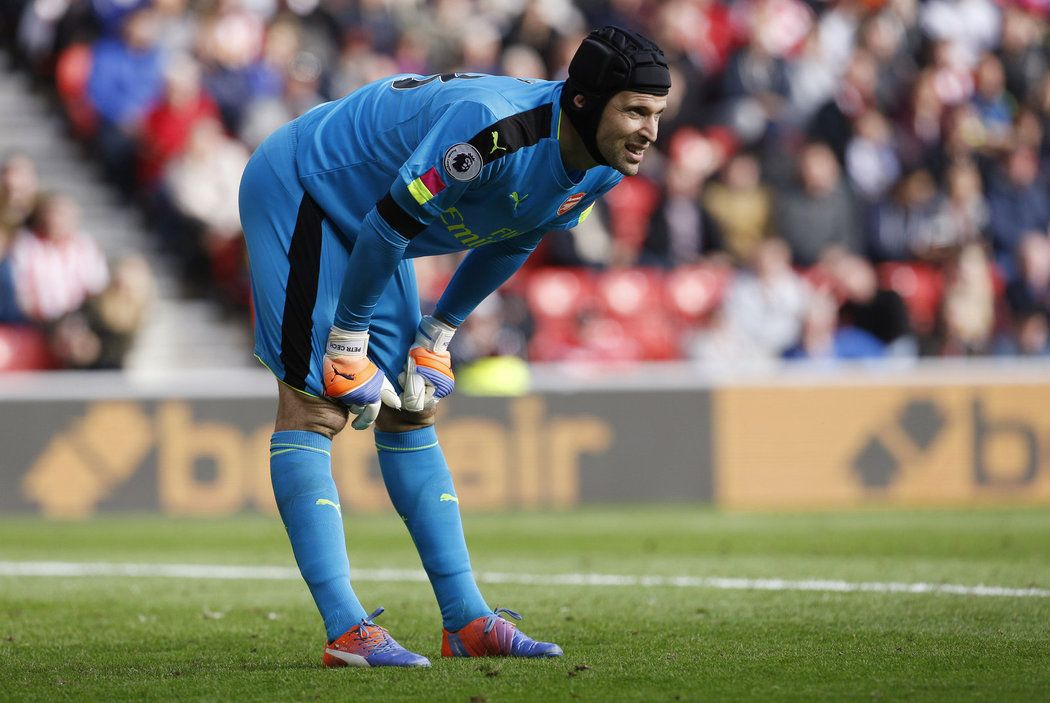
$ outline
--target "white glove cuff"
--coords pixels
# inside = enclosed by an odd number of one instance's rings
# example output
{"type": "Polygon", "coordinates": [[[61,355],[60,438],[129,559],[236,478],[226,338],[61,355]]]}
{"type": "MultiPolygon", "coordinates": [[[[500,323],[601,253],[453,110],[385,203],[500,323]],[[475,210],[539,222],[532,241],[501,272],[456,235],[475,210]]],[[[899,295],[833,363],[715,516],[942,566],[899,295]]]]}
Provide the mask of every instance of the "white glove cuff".
{"type": "Polygon", "coordinates": [[[366,331],[348,331],[332,326],[329,333],[326,349],[326,354],[330,356],[341,356],[362,357],[366,356],[370,334],[366,331]]]}
{"type": "Polygon", "coordinates": [[[428,347],[430,351],[441,352],[446,352],[451,341],[457,329],[433,317],[428,315],[423,317],[419,325],[419,333],[429,341],[428,347]]]}

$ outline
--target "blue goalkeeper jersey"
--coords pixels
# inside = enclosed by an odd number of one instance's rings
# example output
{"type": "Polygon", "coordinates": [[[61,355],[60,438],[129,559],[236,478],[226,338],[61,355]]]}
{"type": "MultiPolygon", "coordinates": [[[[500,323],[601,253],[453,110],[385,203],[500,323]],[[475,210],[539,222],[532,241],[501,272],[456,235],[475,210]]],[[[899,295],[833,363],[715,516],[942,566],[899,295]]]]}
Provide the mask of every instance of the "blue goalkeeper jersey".
{"type": "Polygon", "coordinates": [[[409,258],[478,248],[523,237],[534,242],[546,231],[571,228],[587,216],[595,200],[618,183],[622,175],[607,166],[574,173],[565,171],[557,140],[562,116],[558,102],[563,83],[471,74],[447,74],[439,76],[400,75],[369,84],[341,99],[318,106],[295,121],[297,173],[305,189],[336,226],[341,235],[353,241],[372,207],[397,232],[410,241],[403,255],[409,258]]]}

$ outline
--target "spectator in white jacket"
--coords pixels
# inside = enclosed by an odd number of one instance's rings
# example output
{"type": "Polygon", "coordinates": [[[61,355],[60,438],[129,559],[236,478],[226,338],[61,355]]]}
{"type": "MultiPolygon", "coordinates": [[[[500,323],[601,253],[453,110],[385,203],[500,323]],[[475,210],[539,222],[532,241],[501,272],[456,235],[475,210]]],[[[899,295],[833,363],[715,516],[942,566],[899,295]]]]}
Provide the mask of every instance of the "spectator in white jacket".
{"type": "Polygon", "coordinates": [[[52,194],[44,197],[30,218],[28,227],[20,231],[11,245],[9,258],[18,306],[27,321],[47,323],[78,309],[89,296],[99,293],[106,287],[109,277],[107,261],[93,237],[81,230],[78,205],[69,197],[61,194],[52,194]]]}

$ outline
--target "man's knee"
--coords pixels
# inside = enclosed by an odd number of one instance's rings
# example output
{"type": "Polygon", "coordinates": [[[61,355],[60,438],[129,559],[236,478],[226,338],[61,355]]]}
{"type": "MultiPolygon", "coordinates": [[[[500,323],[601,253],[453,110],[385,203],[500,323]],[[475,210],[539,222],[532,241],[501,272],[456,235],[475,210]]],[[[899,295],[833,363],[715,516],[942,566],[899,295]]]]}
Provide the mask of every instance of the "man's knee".
{"type": "Polygon", "coordinates": [[[315,432],[331,439],[345,427],[348,417],[348,409],[332,401],[301,393],[279,382],[279,391],[277,417],[275,431],[295,430],[315,432]]]}
{"type": "Polygon", "coordinates": [[[434,425],[435,409],[419,412],[410,412],[402,410],[396,410],[384,405],[381,409],[376,422],[376,426],[380,431],[396,433],[410,431],[434,425]]]}

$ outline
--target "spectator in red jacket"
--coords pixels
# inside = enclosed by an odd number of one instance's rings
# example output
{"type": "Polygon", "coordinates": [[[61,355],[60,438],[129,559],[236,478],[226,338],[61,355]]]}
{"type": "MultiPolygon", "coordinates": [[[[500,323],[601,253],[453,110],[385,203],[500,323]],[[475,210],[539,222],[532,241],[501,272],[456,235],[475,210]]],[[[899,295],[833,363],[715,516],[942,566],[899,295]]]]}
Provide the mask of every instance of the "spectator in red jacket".
{"type": "Polygon", "coordinates": [[[156,183],[168,162],[174,157],[182,153],[194,126],[204,119],[219,119],[219,111],[215,102],[202,88],[201,69],[197,61],[189,55],[182,55],[172,59],[164,69],[165,87],[163,100],[149,112],[143,124],[139,147],[140,167],[140,184],[149,187],[156,183]]]}

